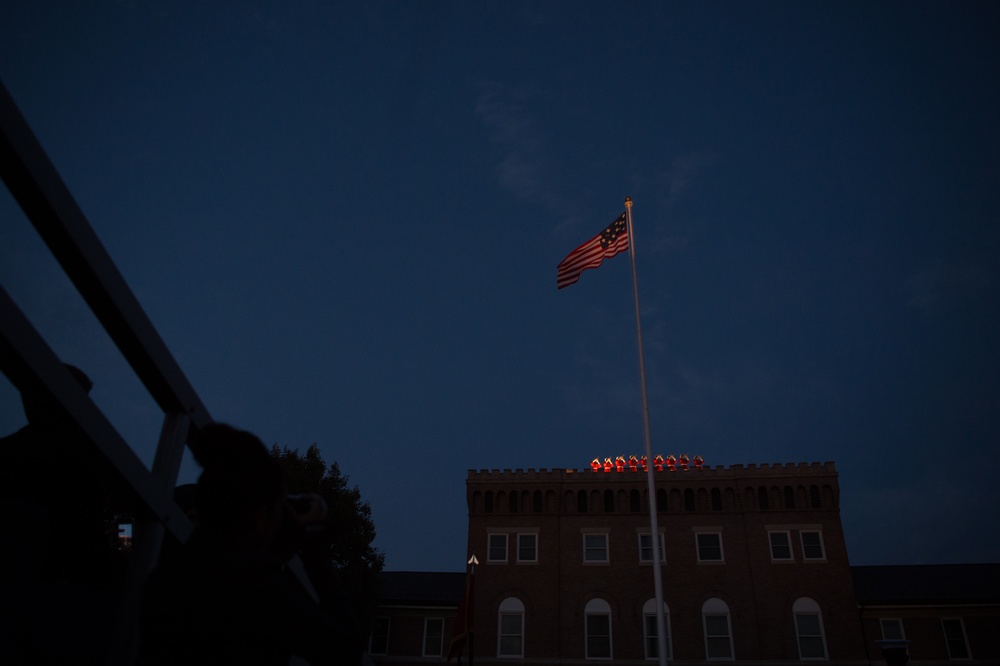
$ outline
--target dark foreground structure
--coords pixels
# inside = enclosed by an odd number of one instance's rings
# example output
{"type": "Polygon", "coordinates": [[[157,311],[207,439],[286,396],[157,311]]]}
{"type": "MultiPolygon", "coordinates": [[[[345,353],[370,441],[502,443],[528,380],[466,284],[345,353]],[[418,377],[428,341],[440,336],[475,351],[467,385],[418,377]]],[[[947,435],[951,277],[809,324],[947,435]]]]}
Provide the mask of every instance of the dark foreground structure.
{"type": "MultiPolygon", "coordinates": [[[[655,663],[657,646],[652,566],[655,540],[662,544],[668,659],[679,664],[705,664],[723,661],[751,664],[886,664],[894,649],[912,664],[1000,664],[1000,564],[851,567],[840,521],[838,476],[833,462],[722,467],[655,472],[659,536],[651,540],[646,479],[641,470],[539,470],[469,471],[466,484],[469,513],[468,550],[480,561],[475,573],[474,662],[484,664],[655,663]]],[[[371,657],[377,664],[416,664],[440,661],[448,652],[454,619],[465,589],[465,574],[387,572],[378,628],[371,642],[371,657]]],[[[470,659],[466,643],[462,663],[470,659]]]]}

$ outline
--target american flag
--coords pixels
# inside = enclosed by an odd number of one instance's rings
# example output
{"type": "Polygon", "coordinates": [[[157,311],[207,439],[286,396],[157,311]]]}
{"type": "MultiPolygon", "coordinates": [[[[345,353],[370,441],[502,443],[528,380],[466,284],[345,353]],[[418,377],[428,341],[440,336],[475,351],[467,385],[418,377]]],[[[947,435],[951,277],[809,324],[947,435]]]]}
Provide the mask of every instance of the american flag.
{"type": "Polygon", "coordinates": [[[584,270],[600,266],[604,259],[612,257],[629,248],[628,230],[626,220],[625,212],[613,221],[609,226],[592,239],[581,245],[570,253],[558,266],[557,285],[559,289],[576,283],[584,270]]]}

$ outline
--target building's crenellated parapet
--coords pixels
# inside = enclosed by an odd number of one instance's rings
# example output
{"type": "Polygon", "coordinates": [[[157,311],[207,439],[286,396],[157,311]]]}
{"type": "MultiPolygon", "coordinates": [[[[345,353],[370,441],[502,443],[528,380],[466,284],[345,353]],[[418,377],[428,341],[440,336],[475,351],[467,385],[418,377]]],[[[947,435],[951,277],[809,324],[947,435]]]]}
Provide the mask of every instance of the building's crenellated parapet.
{"type": "Polygon", "coordinates": [[[490,513],[521,512],[528,510],[544,513],[576,513],[593,511],[595,506],[616,510],[643,511],[648,504],[648,478],[644,468],[653,470],[658,511],[672,512],[727,511],[769,511],[794,509],[833,510],[839,507],[839,490],[834,462],[813,462],[706,466],[701,458],[671,457],[659,457],[648,467],[640,459],[607,458],[603,464],[596,458],[589,469],[512,469],[469,470],[467,476],[467,492],[470,511],[490,513]]]}
{"type": "MultiPolygon", "coordinates": [[[[674,476],[681,478],[687,475],[712,478],[765,477],[836,475],[835,463],[831,461],[817,462],[742,464],[707,466],[697,469],[690,467],[686,470],[676,469],[672,471],[665,467],[660,471],[653,470],[656,478],[670,478],[674,476]]],[[[626,466],[620,471],[613,467],[610,471],[587,469],[502,469],[468,470],[467,479],[480,482],[499,481],[553,481],[560,480],[569,481],[584,480],[591,481],[601,477],[619,480],[623,477],[635,476],[645,478],[645,474],[642,468],[632,469],[626,466]]]]}

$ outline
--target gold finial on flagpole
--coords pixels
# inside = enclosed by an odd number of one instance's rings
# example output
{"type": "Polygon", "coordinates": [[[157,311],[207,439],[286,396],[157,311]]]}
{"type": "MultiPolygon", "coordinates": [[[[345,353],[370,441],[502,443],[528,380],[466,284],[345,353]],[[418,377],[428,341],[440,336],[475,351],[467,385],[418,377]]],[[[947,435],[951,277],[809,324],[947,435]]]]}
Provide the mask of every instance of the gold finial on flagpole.
{"type": "Polygon", "coordinates": [[[625,204],[626,208],[631,208],[632,204],[632,201],[630,196],[626,196],[625,200],[625,204]]]}

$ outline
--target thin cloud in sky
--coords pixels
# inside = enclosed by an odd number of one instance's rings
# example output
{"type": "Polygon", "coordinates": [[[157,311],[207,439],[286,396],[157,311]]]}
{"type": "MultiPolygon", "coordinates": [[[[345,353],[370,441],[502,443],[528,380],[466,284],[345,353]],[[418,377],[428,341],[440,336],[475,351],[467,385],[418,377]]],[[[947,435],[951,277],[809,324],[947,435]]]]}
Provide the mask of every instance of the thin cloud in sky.
{"type": "Polygon", "coordinates": [[[526,94],[495,81],[486,84],[476,103],[476,111],[490,135],[491,140],[502,148],[502,155],[496,167],[498,183],[522,200],[544,207],[555,219],[557,236],[567,229],[576,230],[584,221],[574,212],[577,208],[572,202],[572,198],[560,192],[557,179],[553,175],[555,169],[544,156],[549,149],[536,117],[527,109],[526,94]]]}
{"type": "Polygon", "coordinates": [[[492,83],[477,101],[476,111],[491,134],[492,139],[504,148],[505,154],[497,166],[497,173],[500,184],[511,190],[519,197],[529,201],[540,202],[546,189],[542,176],[539,146],[541,142],[536,129],[534,120],[524,109],[518,99],[519,95],[502,84],[492,83]]]}
{"type": "Polygon", "coordinates": [[[714,156],[708,153],[697,152],[675,156],[670,167],[664,175],[667,193],[666,207],[675,205],[680,196],[688,190],[693,180],[706,168],[714,162],[714,156]]]}

